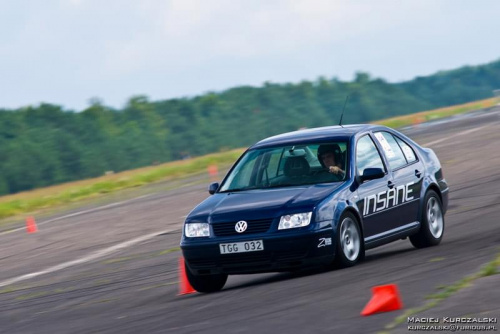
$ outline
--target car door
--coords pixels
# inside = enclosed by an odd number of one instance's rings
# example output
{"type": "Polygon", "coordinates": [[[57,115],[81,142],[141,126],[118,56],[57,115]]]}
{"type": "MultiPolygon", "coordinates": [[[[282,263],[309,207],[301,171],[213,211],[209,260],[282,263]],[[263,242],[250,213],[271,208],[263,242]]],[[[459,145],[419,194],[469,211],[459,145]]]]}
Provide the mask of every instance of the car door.
{"type": "Polygon", "coordinates": [[[377,147],[368,133],[357,140],[356,147],[356,173],[358,177],[362,175],[365,168],[380,168],[386,172],[383,178],[366,181],[358,185],[357,193],[358,193],[357,205],[363,216],[363,227],[365,240],[368,241],[372,240],[378,236],[391,229],[391,215],[390,210],[387,210],[385,195],[392,183],[392,178],[385,165],[377,147]]]}
{"type": "Polygon", "coordinates": [[[418,220],[418,208],[423,176],[423,166],[410,146],[390,132],[382,131],[377,131],[374,135],[389,165],[392,175],[394,186],[387,194],[387,206],[393,209],[392,217],[394,219],[392,228],[404,226],[414,223],[418,220]]]}

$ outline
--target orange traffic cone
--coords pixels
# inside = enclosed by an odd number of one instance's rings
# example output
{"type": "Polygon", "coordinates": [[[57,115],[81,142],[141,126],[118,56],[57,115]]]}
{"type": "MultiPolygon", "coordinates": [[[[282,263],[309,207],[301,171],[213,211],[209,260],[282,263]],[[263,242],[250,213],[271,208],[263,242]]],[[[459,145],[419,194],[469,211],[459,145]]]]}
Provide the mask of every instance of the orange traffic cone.
{"type": "Polygon", "coordinates": [[[183,257],[180,257],[179,262],[180,282],[180,286],[179,295],[191,294],[192,293],[196,292],[196,291],[191,285],[188,280],[186,272],[185,264],[184,259],[183,257]]]}
{"type": "Polygon", "coordinates": [[[378,286],[372,288],[372,297],[361,313],[361,315],[366,316],[382,312],[387,312],[397,310],[403,307],[397,285],[393,284],[378,286]]]}
{"type": "Polygon", "coordinates": [[[213,164],[207,167],[208,172],[211,181],[215,181],[217,179],[218,175],[218,170],[217,165],[213,164]]]}
{"type": "Polygon", "coordinates": [[[38,232],[38,229],[35,220],[32,216],[26,218],[26,229],[27,233],[33,233],[38,232]]]}

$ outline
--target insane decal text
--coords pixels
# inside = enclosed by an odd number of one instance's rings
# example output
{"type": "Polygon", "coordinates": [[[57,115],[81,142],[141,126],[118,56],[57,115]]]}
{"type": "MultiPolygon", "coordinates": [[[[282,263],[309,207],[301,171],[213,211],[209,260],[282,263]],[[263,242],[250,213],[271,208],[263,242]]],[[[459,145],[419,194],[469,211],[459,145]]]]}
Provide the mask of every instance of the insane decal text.
{"type": "Polygon", "coordinates": [[[369,215],[377,212],[397,205],[406,202],[410,201],[414,199],[413,191],[410,187],[415,183],[411,182],[404,185],[400,185],[400,186],[365,197],[364,200],[363,216],[369,215]]]}

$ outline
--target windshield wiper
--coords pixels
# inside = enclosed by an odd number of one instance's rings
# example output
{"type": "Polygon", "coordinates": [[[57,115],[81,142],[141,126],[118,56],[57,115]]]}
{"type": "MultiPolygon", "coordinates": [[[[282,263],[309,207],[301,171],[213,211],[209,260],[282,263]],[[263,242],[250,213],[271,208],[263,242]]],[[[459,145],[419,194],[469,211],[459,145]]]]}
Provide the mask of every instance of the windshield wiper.
{"type": "Polygon", "coordinates": [[[225,193],[234,192],[238,192],[248,190],[257,189],[259,188],[253,187],[246,187],[244,188],[238,188],[230,189],[223,191],[218,192],[221,193],[225,193]]]}
{"type": "Polygon", "coordinates": [[[269,185],[268,187],[262,189],[275,188],[281,187],[298,186],[302,186],[305,184],[277,184],[273,185],[269,185]]]}

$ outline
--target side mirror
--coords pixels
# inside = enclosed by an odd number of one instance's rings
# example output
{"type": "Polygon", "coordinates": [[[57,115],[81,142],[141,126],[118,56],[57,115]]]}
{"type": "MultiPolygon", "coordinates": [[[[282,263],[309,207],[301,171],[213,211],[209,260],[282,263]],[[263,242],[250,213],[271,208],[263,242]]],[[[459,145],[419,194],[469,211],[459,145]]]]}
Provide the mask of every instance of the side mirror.
{"type": "Polygon", "coordinates": [[[359,178],[361,179],[361,183],[365,181],[382,178],[385,174],[383,170],[380,168],[366,168],[365,170],[364,168],[363,175],[359,178]]]}
{"type": "Polygon", "coordinates": [[[208,188],[208,191],[211,195],[215,193],[219,187],[219,183],[218,182],[214,182],[210,184],[208,188]]]}

